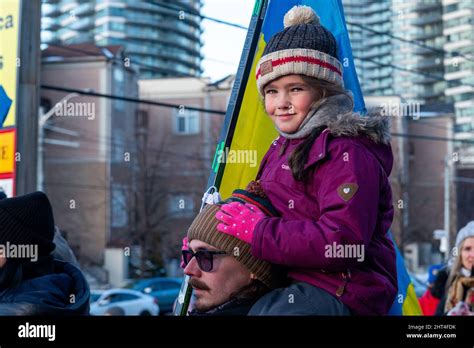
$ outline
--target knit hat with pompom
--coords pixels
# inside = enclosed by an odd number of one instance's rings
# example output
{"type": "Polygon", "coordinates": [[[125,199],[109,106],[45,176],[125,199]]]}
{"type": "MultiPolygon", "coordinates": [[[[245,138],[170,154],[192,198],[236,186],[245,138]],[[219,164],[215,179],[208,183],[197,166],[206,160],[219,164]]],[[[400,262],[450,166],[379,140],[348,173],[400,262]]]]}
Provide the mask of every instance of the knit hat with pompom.
{"type": "Polygon", "coordinates": [[[321,79],[342,86],[343,82],[342,73],[343,69],[337,55],[337,44],[333,34],[321,25],[319,18],[312,8],[307,6],[294,6],[284,17],[284,29],[276,34],[270,39],[256,68],[257,72],[256,76],[259,93],[264,96],[263,88],[270,82],[282,76],[293,74],[300,74],[321,79]]]}

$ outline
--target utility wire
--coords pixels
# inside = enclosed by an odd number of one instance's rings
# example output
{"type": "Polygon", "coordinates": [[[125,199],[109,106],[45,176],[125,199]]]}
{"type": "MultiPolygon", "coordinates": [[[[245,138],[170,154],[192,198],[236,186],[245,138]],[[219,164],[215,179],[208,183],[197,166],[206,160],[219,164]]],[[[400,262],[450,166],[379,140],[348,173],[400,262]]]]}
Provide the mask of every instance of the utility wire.
{"type": "Polygon", "coordinates": [[[134,103],[158,106],[177,109],[182,109],[195,111],[215,114],[224,115],[227,113],[224,111],[201,108],[192,106],[188,106],[166,103],[147,100],[136,98],[127,97],[108,94],[99,93],[92,91],[87,90],[75,89],[64,87],[54,86],[41,84],[41,88],[44,89],[58,91],[69,93],[77,93],[83,95],[106,98],[115,100],[119,100],[134,103]]]}
{"type": "Polygon", "coordinates": [[[207,20],[233,27],[245,30],[248,30],[248,27],[222,20],[202,15],[200,12],[194,9],[188,7],[184,8],[177,7],[177,6],[160,3],[154,2],[146,2],[151,5],[155,5],[169,10],[181,12],[180,11],[186,12],[184,13],[188,12],[192,15],[201,18],[199,19],[207,20]]]}
{"type": "MultiPolygon", "coordinates": [[[[75,93],[92,96],[125,101],[130,102],[136,103],[140,103],[177,109],[182,108],[201,112],[212,113],[221,115],[225,115],[226,112],[217,110],[207,109],[188,106],[165,103],[149,101],[150,100],[143,100],[136,98],[131,98],[87,91],[62,87],[53,86],[45,85],[41,85],[41,88],[46,89],[60,91],[70,93],[75,93]]],[[[448,141],[469,144],[474,144],[474,140],[463,140],[452,138],[446,138],[412,134],[392,133],[393,136],[402,137],[415,138],[428,140],[441,141],[448,141]]]]}
{"type": "MultiPolygon", "coordinates": [[[[354,58],[356,58],[360,60],[365,60],[382,67],[390,67],[397,70],[403,71],[422,76],[429,78],[436,81],[445,82],[450,82],[441,76],[428,74],[419,71],[401,67],[396,65],[385,63],[381,63],[374,60],[370,58],[363,58],[354,56],[354,58]]],[[[471,84],[459,82],[460,86],[466,86],[473,87],[474,89],[474,84],[471,84]]]]}
{"type": "Polygon", "coordinates": [[[345,22],[348,24],[361,29],[367,31],[380,35],[387,36],[396,40],[421,47],[428,50],[438,53],[441,53],[445,55],[450,55],[454,57],[462,57],[474,63],[474,59],[471,58],[457,51],[450,52],[443,49],[434,47],[427,45],[415,40],[411,40],[396,36],[387,31],[384,32],[375,30],[369,27],[362,24],[351,22],[345,22]]]}

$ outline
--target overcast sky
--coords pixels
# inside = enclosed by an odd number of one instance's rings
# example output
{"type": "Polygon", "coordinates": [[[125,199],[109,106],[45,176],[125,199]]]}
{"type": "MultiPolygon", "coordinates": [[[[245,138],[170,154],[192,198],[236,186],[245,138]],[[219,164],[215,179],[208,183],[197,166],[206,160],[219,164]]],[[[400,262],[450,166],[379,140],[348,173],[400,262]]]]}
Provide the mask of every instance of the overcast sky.
{"type": "MultiPolygon", "coordinates": [[[[202,65],[204,70],[203,76],[210,77],[213,81],[224,77],[230,74],[236,74],[246,35],[246,30],[205,20],[201,23],[204,30],[203,37],[204,45],[202,52],[205,58],[202,65]]],[[[250,21],[254,4],[254,0],[204,0],[204,4],[202,12],[204,16],[210,17],[238,24],[247,27],[250,21]]]]}

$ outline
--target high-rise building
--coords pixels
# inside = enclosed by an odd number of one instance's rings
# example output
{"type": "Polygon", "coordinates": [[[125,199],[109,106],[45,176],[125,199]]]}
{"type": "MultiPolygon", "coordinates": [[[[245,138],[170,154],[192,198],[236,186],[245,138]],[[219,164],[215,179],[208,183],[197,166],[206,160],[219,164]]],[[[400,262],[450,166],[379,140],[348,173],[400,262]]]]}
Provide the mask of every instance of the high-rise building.
{"type": "Polygon", "coordinates": [[[370,30],[390,33],[392,25],[390,18],[391,16],[391,5],[390,1],[365,0],[343,0],[344,9],[352,47],[354,59],[361,87],[365,95],[393,95],[393,69],[389,66],[392,62],[392,49],[390,36],[386,35],[380,35],[370,30]]]}
{"type": "Polygon", "coordinates": [[[445,78],[447,81],[447,87],[445,91],[446,96],[452,98],[454,102],[456,114],[456,119],[455,134],[458,138],[474,140],[474,3],[470,0],[443,0],[443,32],[445,39],[444,50],[452,53],[451,57],[444,59],[445,73],[445,78]]]}
{"type": "MultiPolygon", "coordinates": [[[[474,2],[470,0],[386,0],[382,1],[370,0],[343,0],[344,9],[357,71],[364,95],[382,96],[391,94],[400,96],[408,103],[416,103],[430,105],[454,102],[456,119],[454,129],[454,136],[459,139],[474,139],[474,2]]],[[[474,158],[474,146],[465,146],[463,158],[474,158]]]]}
{"type": "Polygon", "coordinates": [[[391,16],[392,24],[392,52],[394,65],[412,71],[406,71],[399,69],[394,70],[393,77],[394,93],[412,103],[433,104],[445,102],[444,92],[445,88],[443,58],[444,60],[443,47],[444,39],[443,34],[442,5],[440,0],[416,0],[412,1],[400,0],[392,0],[391,16]],[[395,39],[400,38],[407,41],[395,39]]]}
{"type": "Polygon", "coordinates": [[[444,41],[441,0],[417,0],[413,1],[397,0],[378,1],[374,0],[343,0],[346,18],[357,71],[361,82],[361,87],[365,95],[399,95],[405,100],[422,104],[445,102],[444,90],[446,84],[442,81],[444,72],[442,46],[444,41]],[[411,70],[419,73],[418,75],[401,69],[411,70]],[[423,48],[422,45],[433,47],[434,49],[423,48]],[[419,45],[414,44],[415,40],[419,45]]]}
{"type": "Polygon", "coordinates": [[[172,3],[164,0],[158,0],[151,2],[131,0],[43,0],[42,42],[53,44],[67,44],[92,43],[100,46],[115,45],[120,45],[124,47],[128,60],[125,62],[140,68],[140,79],[183,76],[200,76],[202,72],[201,64],[203,57],[200,51],[203,44],[201,40],[202,29],[200,17],[192,14],[199,14],[202,6],[202,0],[179,0],[172,3]]]}

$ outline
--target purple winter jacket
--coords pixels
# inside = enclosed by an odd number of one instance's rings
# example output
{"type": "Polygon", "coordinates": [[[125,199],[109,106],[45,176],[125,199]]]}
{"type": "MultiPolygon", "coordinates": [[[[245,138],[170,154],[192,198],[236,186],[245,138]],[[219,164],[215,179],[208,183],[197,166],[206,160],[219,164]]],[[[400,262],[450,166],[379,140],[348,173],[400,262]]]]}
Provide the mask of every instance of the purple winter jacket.
{"type": "Polygon", "coordinates": [[[352,115],[329,123],[313,144],[305,168],[313,167],[314,171],[306,184],[295,181],[288,165],[288,157],[303,139],[290,140],[281,136],[275,140],[263,159],[257,176],[270,200],[282,217],[267,217],[256,225],[252,242],[252,253],[255,257],[289,267],[288,277],[293,280],[306,282],[325,290],[337,297],[357,315],[386,315],[393,303],[397,290],[396,257],[393,245],[387,234],[393,218],[392,194],[388,177],[391,171],[393,162],[388,121],[381,118],[363,118],[352,115]],[[283,154],[278,154],[285,141],[289,142],[283,154]]]}

